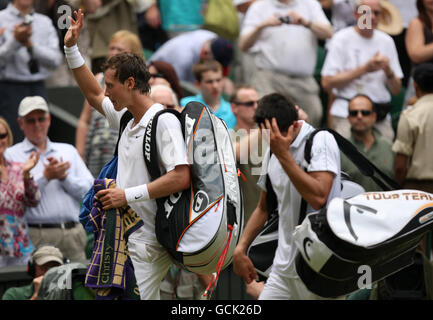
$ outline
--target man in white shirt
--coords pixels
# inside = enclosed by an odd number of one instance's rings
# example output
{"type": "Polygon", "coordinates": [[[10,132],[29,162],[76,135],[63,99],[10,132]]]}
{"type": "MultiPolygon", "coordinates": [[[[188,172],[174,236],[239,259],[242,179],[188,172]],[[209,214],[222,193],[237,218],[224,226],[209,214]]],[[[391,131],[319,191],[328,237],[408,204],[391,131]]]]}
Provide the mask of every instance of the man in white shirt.
{"type": "MultiPolygon", "coordinates": [[[[342,135],[348,138],[350,134],[350,124],[347,119],[349,100],[360,93],[369,96],[374,103],[386,103],[391,102],[391,94],[397,95],[400,91],[403,74],[399,62],[397,51],[394,42],[390,36],[376,29],[382,10],[379,0],[361,0],[356,3],[355,16],[358,22],[355,26],[343,29],[336,33],[329,43],[329,50],[322,69],[322,85],[325,90],[336,96],[330,108],[328,119],[330,120],[329,125],[342,135]],[[361,6],[366,6],[359,9],[368,8],[367,13],[357,9],[361,6]]],[[[394,134],[391,124],[391,119],[389,114],[381,121],[377,121],[375,127],[386,137],[392,141],[394,134]]]]}
{"type": "Polygon", "coordinates": [[[146,126],[156,113],[165,107],[154,102],[150,97],[150,87],[148,83],[150,75],[142,58],[130,53],[119,54],[108,60],[104,67],[106,89],[105,94],[93,75],[85,65],[76,45],[83,24],[84,16],[80,9],[72,23],[65,37],[65,53],[68,63],[81,90],[91,105],[107,118],[110,127],[118,129],[122,115],[128,110],[134,116],[128,123],[120,138],[118,146],[118,165],[116,181],[117,187],[100,191],[95,195],[101,202],[104,210],[129,205],[140,217],[145,224],[128,238],[128,246],[141,299],[160,299],[160,284],[172,262],[166,250],[158,243],[155,232],[155,217],[157,209],[156,199],[188,188],[190,184],[190,173],[180,121],[173,115],[166,112],[159,118],[156,135],[156,141],[159,163],[163,176],[150,182],[150,176],[144,161],[143,150],[143,142],[146,126]]]}
{"type": "Polygon", "coordinates": [[[308,115],[312,124],[317,127],[321,124],[322,116],[322,106],[319,96],[319,86],[313,76],[317,59],[318,39],[330,38],[333,32],[331,24],[325,15],[320,4],[317,0],[269,0],[265,1],[257,1],[251,4],[246,13],[239,38],[239,46],[242,50],[254,54],[256,69],[250,82],[258,91],[260,96],[274,92],[279,92],[291,96],[294,100],[308,115]],[[287,18],[284,23],[278,18],[287,18]]]}
{"type": "Polygon", "coordinates": [[[10,160],[24,162],[34,150],[40,152],[40,159],[31,172],[41,192],[41,199],[37,207],[27,207],[25,214],[29,227],[29,236],[35,247],[48,243],[53,244],[61,250],[64,256],[72,261],[85,261],[85,247],[87,243],[87,236],[82,226],[79,222],[80,202],[93,183],[93,177],[83,161],[75,147],[69,144],[52,142],[47,136],[51,121],[48,106],[45,100],[39,96],[25,97],[18,107],[18,124],[24,133],[25,139],[6,150],[5,157],[10,160]]]}
{"type": "Polygon", "coordinates": [[[292,234],[298,223],[302,198],[306,200],[307,206],[306,213],[319,209],[328,205],[329,201],[340,194],[340,155],[338,146],[334,138],[330,133],[323,131],[316,134],[313,140],[310,164],[305,164],[304,151],[306,140],[315,129],[306,122],[298,120],[298,113],[295,106],[280,94],[270,94],[260,100],[255,116],[256,122],[264,129],[270,130],[270,149],[272,153],[270,158],[268,153],[263,162],[262,169],[263,175],[259,180],[258,184],[262,189],[258,205],[249,220],[237,247],[234,252],[234,271],[239,275],[249,284],[256,279],[257,274],[251,261],[246,254],[246,250],[263,227],[268,218],[266,198],[266,173],[269,178],[277,198],[279,219],[278,234],[278,245],[271,272],[259,299],[319,299],[320,297],[309,291],[297,275],[295,264],[295,258],[298,252],[294,242],[292,234]]]}

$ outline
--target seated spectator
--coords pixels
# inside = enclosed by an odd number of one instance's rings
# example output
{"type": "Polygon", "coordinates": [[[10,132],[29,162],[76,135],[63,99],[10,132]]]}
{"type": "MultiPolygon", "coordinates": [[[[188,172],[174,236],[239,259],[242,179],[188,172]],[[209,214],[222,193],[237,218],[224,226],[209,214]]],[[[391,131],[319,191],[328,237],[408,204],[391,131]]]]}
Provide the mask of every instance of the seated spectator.
{"type": "MultiPolygon", "coordinates": [[[[350,136],[350,124],[347,118],[349,101],[355,94],[363,94],[369,96],[374,103],[391,103],[391,94],[397,95],[400,91],[403,74],[399,62],[396,47],[391,37],[377,29],[378,24],[382,10],[379,0],[358,0],[355,12],[356,21],[362,21],[362,13],[358,13],[358,9],[361,5],[370,7],[371,21],[371,27],[359,24],[343,29],[336,33],[329,44],[329,50],[322,71],[322,85],[325,90],[334,94],[335,98],[328,113],[329,126],[334,129],[346,138],[350,136]]],[[[387,138],[392,141],[394,136],[394,132],[391,123],[389,112],[383,119],[378,118],[375,127],[387,138]]],[[[377,114],[380,115],[382,110],[376,109],[377,114]]]]}
{"type": "Polygon", "coordinates": [[[426,63],[416,67],[413,74],[416,95],[418,99],[416,103],[402,112],[398,123],[397,134],[392,150],[396,153],[395,162],[395,176],[397,181],[406,189],[415,189],[433,193],[433,169],[432,154],[430,146],[433,135],[433,63],[426,63]]]}
{"type": "Polygon", "coordinates": [[[230,100],[232,111],[236,118],[236,125],[231,132],[232,140],[238,164],[238,167],[246,179],[240,179],[241,187],[243,191],[244,203],[244,214],[245,222],[247,222],[253,211],[256,207],[260,194],[260,188],[256,185],[259,177],[262,161],[261,161],[268,144],[263,142],[261,133],[257,125],[254,120],[254,116],[259,98],[257,91],[252,86],[246,85],[240,85],[235,88],[235,93],[231,96],[230,100]]]}
{"type": "Polygon", "coordinates": [[[222,67],[220,63],[214,60],[205,60],[205,61],[195,64],[193,68],[195,79],[195,85],[200,91],[199,95],[186,97],[181,99],[180,103],[182,107],[191,101],[198,101],[208,106],[215,115],[225,121],[229,129],[233,129],[236,124],[236,119],[232,111],[230,103],[225,100],[222,96],[223,78],[222,67]]]}
{"type": "Polygon", "coordinates": [[[330,38],[333,32],[331,24],[325,15],[320,4],[317,0],[280,0],[276,1],[256,1],[249,7],[244,19],[239,38],[239,47],[243,50],[254,54],[255,65],[257,69],[248,81],[258,90],[260,96],[276,92],[291,96],[295,103],[299,105],[308,115],[313,126],[320,126],[322,119],[323,110],[319,95],[320,88],[313,76],[317,59],[318,45],[318,40],[330,38]]]}
{"type": "MultiPolygon", "coordinates": [[[[349,103],[349,113],[348,118],[351,128],[351,134],[349,139],[365,157],[369,159],[373,164],[390,177],[394,177],[393,167],[394,165],[394,154],[392,151],[392,143],[381,135],[378,131],[373,128],[376,121],[376,114],[373,108],[373,105],[369,97],[362,95],[358,95],[351,99],[349,103]]],[[[372,179],[362,174],[356,166],[341,152],[341,170],[349,175],[353,181],[361,185],[367,191],[374,191],[383,190],[372,179]]]]}
{"type": "Polygon", "coordinates": [[[149,72],[151,77],[149,80],[149,85],[152,86],[158,84],[164,84],[170,86],[175,93],[178,101],[183,97],[182,90],[177,74],[175,70],[172,65],[166,62],[162,61],[150,61],[148,65],[149,72]]]}
{"type": "MultiPolygon", "coordinates": [[[[111,160],[114,153],[118,135],[118,131],[108,127],[108,123],[104,116],[90,106],[86,99],[83,105],[76,131],[75,141],[75,145],[79,153],[87,166],[94,177],[98,176],[102,168],[107,162],[111,160]]],[[[135,34],[125,30],[121,30],[113,34],[109,46],[109,58],[117,54],[124,52],[132,52],[137,54],[143,56],[143,49],[139,39],[135,34]]],[[[96,75],[102,88],[105,88],[104,77],[103,72],[96,75]]]]}
{"type": "Polygon", "coordinates": [[[11,127],[12,133],[17,140],[23,140],[23,135],[16,121],[18,106],[24,97],[37,95],[47,98],[46,87],[44,81],[50,76],[51,72],[62,63],[62,54],[59,47],[59,41],[57,33],[50,19],[44,15],[34,12],[33,1],[25,0],[13,0],[5,9],[0,11],[0,30],[4,29],[0,34],[0,116],[4,117],[11,127]]]}
{"type": "Polygon", "coordinates": [[[33,252],[28,265],[28,273],[33,277],[32,283],[26,286],[9,288],[3,295],[2,300],[37,300],[40,287],[45,274],[50,269],[63,264],[63,255],[59,249],[51,245],[43,245],[33,252]]]}
{"type": "Polygon", "coordinates": [[[171,87],[163,84],[156,84],[158,85],[151,86],[151,92],[150,96],[153,100],[154,102],[162,104],[165,108],[171,109],[175,109],[181,112],[181,108],[179,107],[179,103],[175,94],[171,87]]]}
{"type": "Polygon", "coordinates": [[[52,142],[47,136],[51,122],[51,118],[47,103],[41,96],[25,97],[19,105],[18,114],[18,122],[25,135],[24,140],[7,149],[5,156],[8,161],[25,161],[33,151],[40,152],[40,160],[30,172],[34,177],[41,193],[41,199],[37,207],[26,208],[25,215],[28,223],[30,238],[34,245],[38,246],[45,243],[51,243],[61,250],[64,256],[72,261],[80,261],[85,260],[85,248],[87,241],[87,236],[79,220],[80,203],[84,195],[93,184],[93,178],[77,151],[71,144],[52,142]]]}
{"type": "Polygon", "coordinates": [[[0,267],[4,267],[10,265],[25,265],[33,249],[33,245],[29,238],[29,233],[27,223],[24,215],[26,207],[35,207],[38,203],[40,199],[40,192],[30,172],[39,160],[39,152],[32,152],[25,163],[7,161],[4,156],[5,150],[12,145],[13,139],[11,130],[7,122],[0,116],[0,267]]]}
{"type": "Polygon", "coordinates": [[[198,30],[187,32],[171,39],[165,43],[150,57],[150,61],[160,60],[171,64],[175,69],[180,81],[185,81],[193,83],[195,79],[192,69],[193,65],[202,60],[216,59],[223,67],[223,76],[226,78],[229,74],[229,66],[232,60],[233,50],[231,43],[223,38],[212,32],[207,30],[198,30]]]}

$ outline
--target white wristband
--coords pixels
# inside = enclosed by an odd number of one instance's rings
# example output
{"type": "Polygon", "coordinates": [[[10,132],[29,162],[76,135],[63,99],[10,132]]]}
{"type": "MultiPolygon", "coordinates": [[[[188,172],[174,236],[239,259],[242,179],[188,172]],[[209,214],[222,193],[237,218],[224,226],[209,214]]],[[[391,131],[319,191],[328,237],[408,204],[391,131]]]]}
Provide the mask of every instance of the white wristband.
{"type": "Polygon", "coordinates": [[[70,69],[75,69],[81,67],[85,62],[83,58],[80,53],[77,45],[73,45],[75,46],[69,47],[64,46],[64,50],[66,59],[70,69]]]}
{"type": "Polygon", "coordinates": [[[150,199],[149,196],[148,187],[147,189],[147,184],[143,184],[135,187],[127,188],[125,190],[125,196],[128,203],[132,203],[140,201],[145,201],[150,199]]]}

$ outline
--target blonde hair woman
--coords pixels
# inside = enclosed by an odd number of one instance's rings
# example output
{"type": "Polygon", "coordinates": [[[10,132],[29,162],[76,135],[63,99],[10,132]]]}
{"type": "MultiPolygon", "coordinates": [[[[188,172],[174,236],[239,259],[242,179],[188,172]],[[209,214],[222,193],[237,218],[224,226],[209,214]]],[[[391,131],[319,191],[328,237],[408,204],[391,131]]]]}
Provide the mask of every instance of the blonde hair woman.
{"type": "Polygon", "coordinates": [[[12,133],[10,127],[4,118],[0,117],[0,267],[11,265],[21,265],[26,264],[33,250],[33,247],[28,234],[28,227],[24,215],[25,210],[27,206],[33,207],[37,205],[40,199],[40,192],[29,171],[37,164],[39,158],[39,153],[33,151],[25,163],[13,162],[7,161],[4,156],[5,150],[12,145],[13,141],[12,133]]]}
{"type": "MultiPolygon", "coordinates": [[[[76,139],[75,146],[92,174],[96,179],[101,169],[113,156],[114,151],[117,139],[118,132],[109,128],[105,118],[89,105],[89,103],[85,100],[77,127],[76,134],[76,139]]],[[[143,49],[139,37],[127,30],[120,30],[112,35],[108,48],[108,59],[118,54],[125,52],[129,52],[134,53],[140,56],[144,59],[143,49]]],[[[103,74],[101,73],[96,76],[103,89],[105,87],[103,74]]]]}

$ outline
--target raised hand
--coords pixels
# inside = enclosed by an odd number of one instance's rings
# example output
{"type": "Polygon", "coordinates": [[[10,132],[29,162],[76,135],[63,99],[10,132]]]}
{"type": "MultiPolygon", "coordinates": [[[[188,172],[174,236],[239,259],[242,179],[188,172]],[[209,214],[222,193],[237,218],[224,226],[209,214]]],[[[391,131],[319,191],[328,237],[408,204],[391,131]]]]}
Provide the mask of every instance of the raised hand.
{"type": "Polygon", "coordinates": [[[23,173],[25,177],[29,177],[29,173],[31,169],[33,169],[38,162],[39,161],[40,153],[39,151],[35,152],[34,150],[24,164],[23,169],[23,173]]]}
{"type": "Polygon", "coordinates": [[[65,33],[64,42],[66,47],[71,47],[77,44],[80,33],[82,28],[84,24],[84,15],[81,10],[80,8],[79,11],[74,11],[74,13],[75,19],[71,17],[69,17],[69,19],[71,23],[71,25],[66,34],[65,33]]]}

